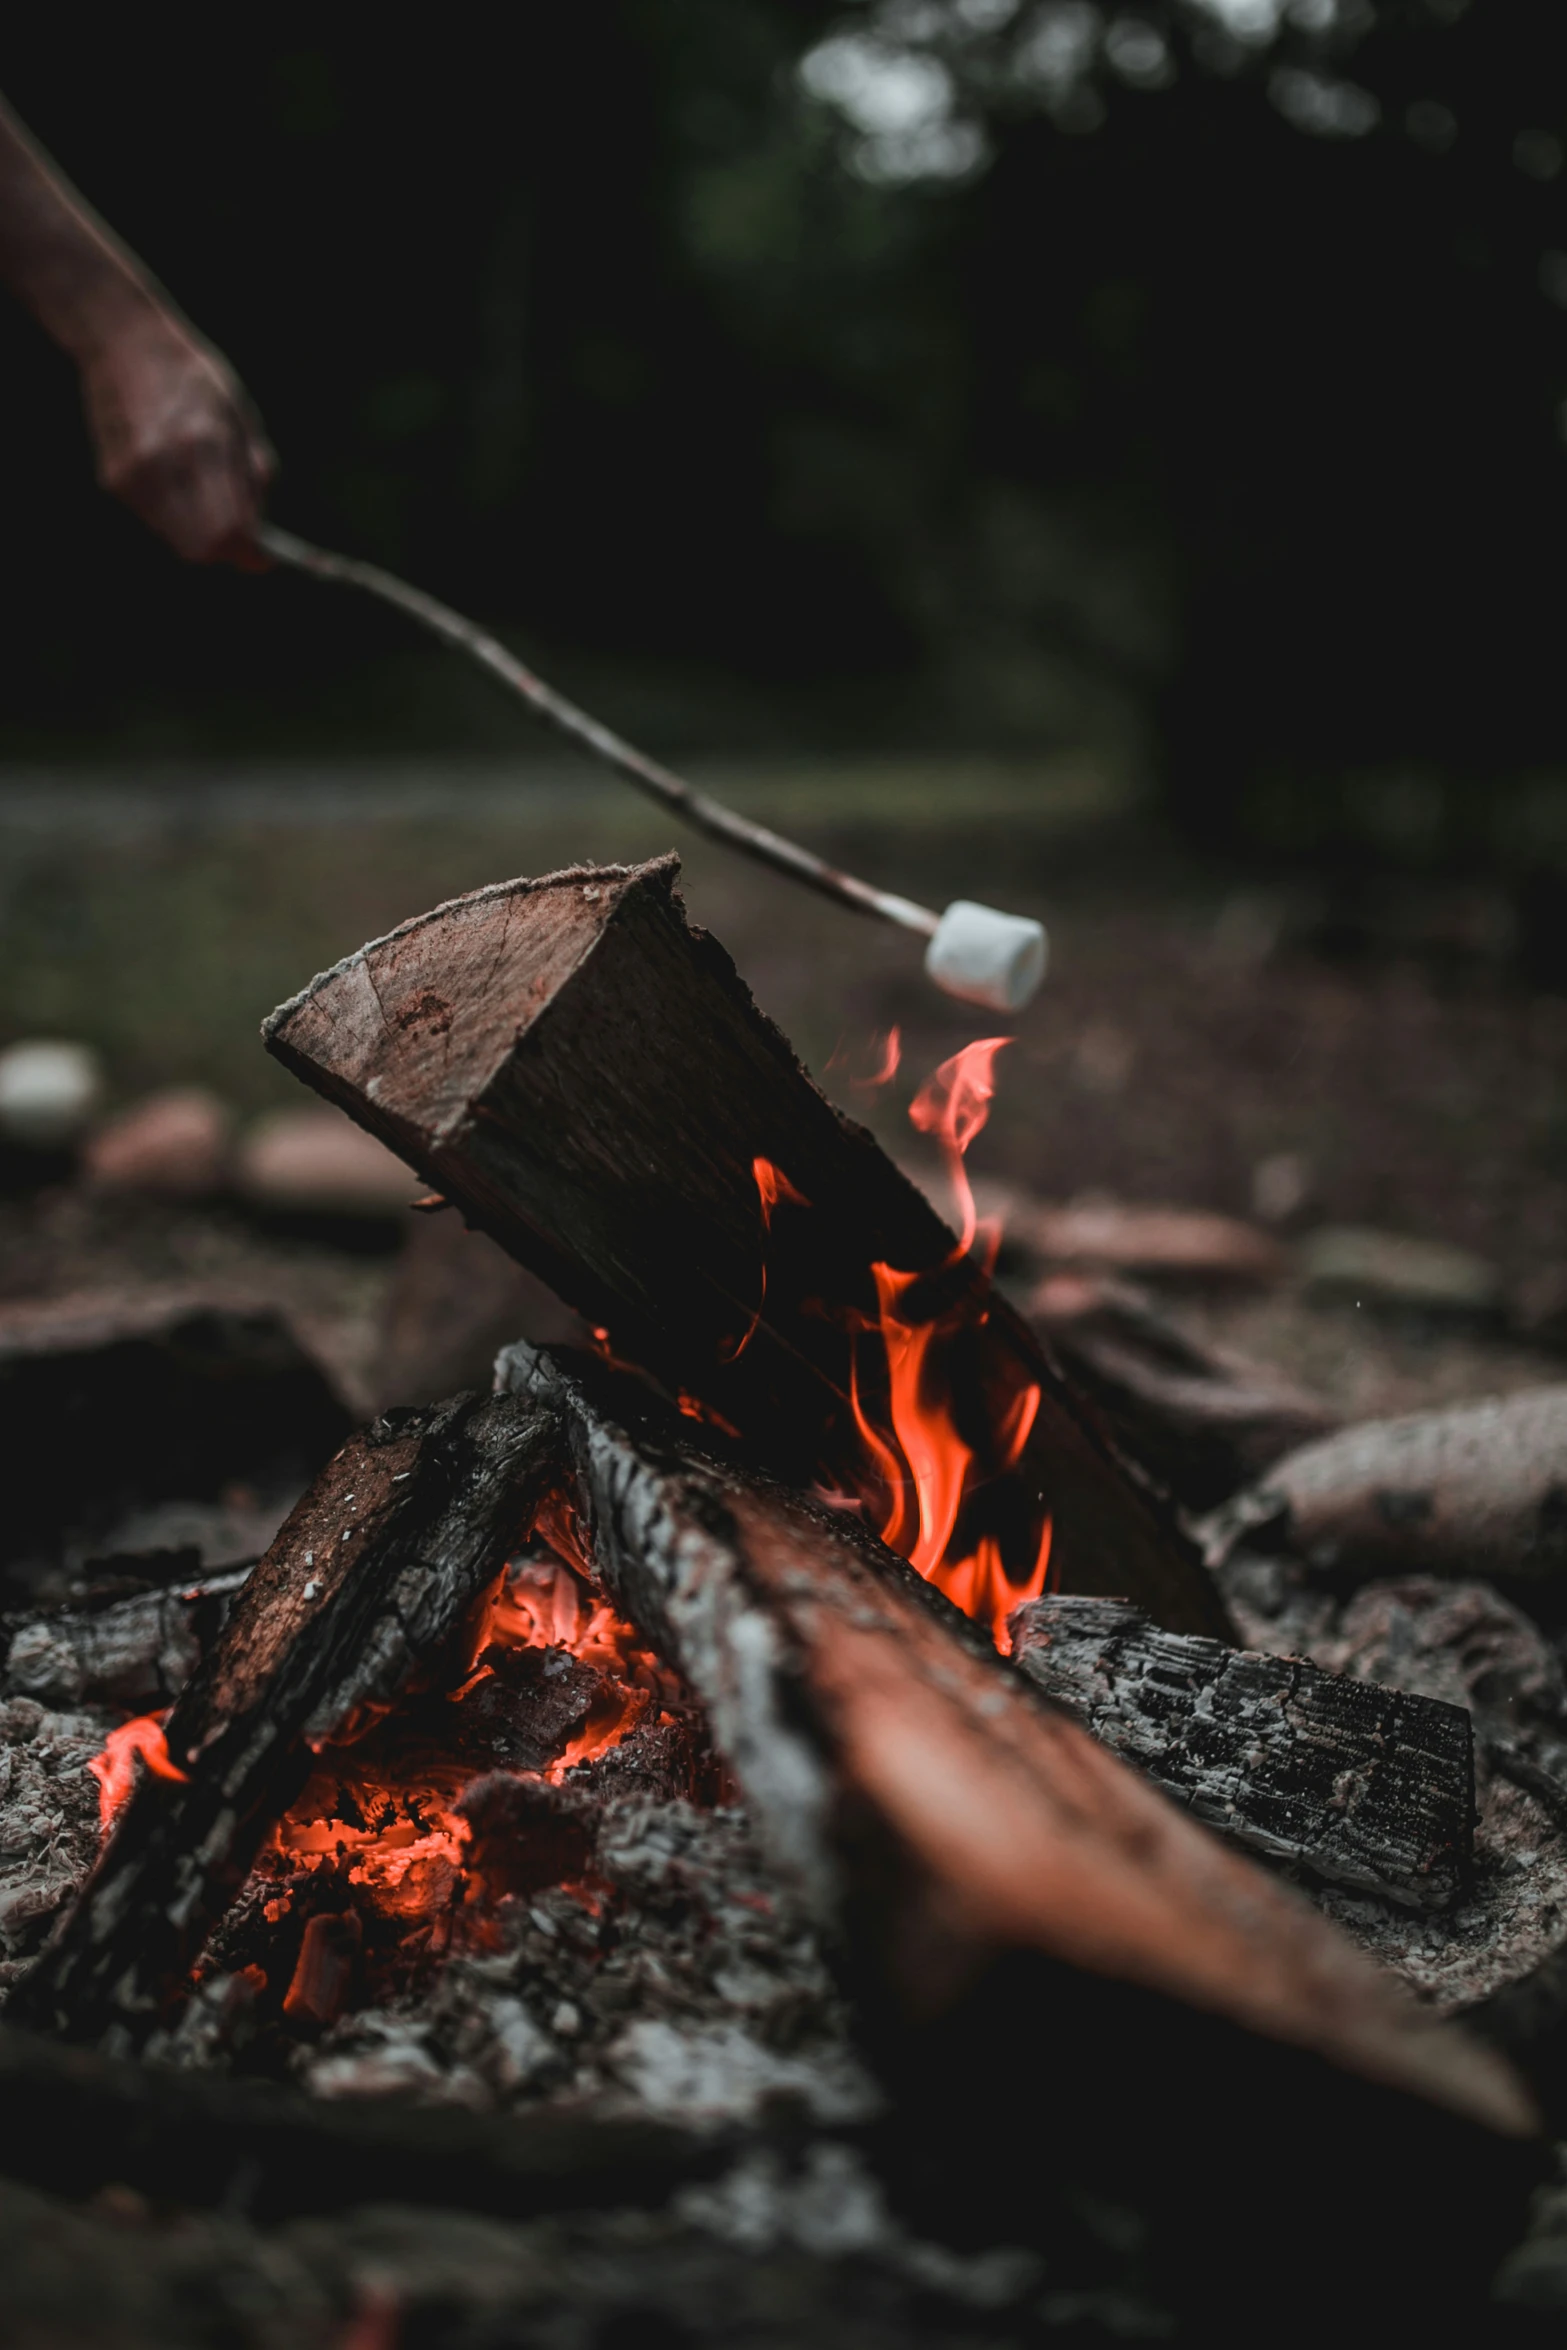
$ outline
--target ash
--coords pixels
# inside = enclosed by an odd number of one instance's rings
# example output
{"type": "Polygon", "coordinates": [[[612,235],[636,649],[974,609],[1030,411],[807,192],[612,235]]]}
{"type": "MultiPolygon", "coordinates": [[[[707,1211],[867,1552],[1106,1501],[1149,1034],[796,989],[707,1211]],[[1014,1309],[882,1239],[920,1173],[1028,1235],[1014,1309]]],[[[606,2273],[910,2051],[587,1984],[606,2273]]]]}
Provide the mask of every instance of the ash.
{"type": "Polygon", "coordinates": [[[100,1712],[55,1712],[29,1696],[14,1696],[0,1703],[0,1994],[7,1992],[31,1962],[56,1916],[74,1896],[96,1853],[99,1833],[98,1789],[89,1769],[117,1715],[100,1712]]]}
{"type": "Polygon", "coordinates": [[[1476,1768],[1475,1864],[1465,1895],[1446,1913],[1420,1916],[1393,1903],[1328,1887],[1307,1888],[1344,1930],[1441,2013],[1476,2015],[1547,1966],[1567,1935],[1567,1694],[1558,1650],[1528,1615],[1489,1585],[1419,1575],[1371,1582],[1347,1599],[1321,1587],[1298,1561],[1240,1554],[1220,1572],[1225,1592],[1246,1646],[1306,1658],[1327,1670],[1465,1706],[1474,1717],[1476,1768]]]}
{"type": "Polygon", "coordinates": [[[315,2046],[299,2051],[293,2067],[314,2094],[338,2097],[405,2091],[490,2109],[563,2103],[603,2113],[712,2124],[753,2122],[780,2103],[829,2125],[869,2116],[876,2094],[850,2047],[845,2013],[810,1928],[765,1868],[743,1811],[629,1794],[591,1807],[592,1849],[584,1881],[505,1897],[452,1950],[429,1992],[341,2019],[315,2046]]]}

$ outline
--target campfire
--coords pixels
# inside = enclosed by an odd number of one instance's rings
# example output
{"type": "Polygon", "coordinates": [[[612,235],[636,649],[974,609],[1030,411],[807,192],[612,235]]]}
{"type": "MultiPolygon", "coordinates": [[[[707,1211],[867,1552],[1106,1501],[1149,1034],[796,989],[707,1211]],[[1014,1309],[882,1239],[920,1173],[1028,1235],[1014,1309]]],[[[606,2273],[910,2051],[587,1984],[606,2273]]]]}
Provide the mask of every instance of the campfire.
{"type": "MultiPolygon", "coordinates": [[[[852,2141],[921,2224],[973,2241],[1029,2242],[1039,2184],[1075,2148],[1095,2164],[1127,2129],[1170,2156],[1170,2115],[1222,2074],[1232,2142],[1216,2168],[1269,2245],[1243,2144],[1281,2097],[1345,2117],[1348,2136],[1402,2150],[1411,2202],[1468,2173],[1452,2147],[1528,2140],[1532,2102],[1503,2056],[1440,2019],[1362,1951],[1415,1943],[1477,1890],[1475,1744],[1465,1709],[1247,1648],[1195,1534],[992,1280],[998,1235],[977,1213],[964,1156],[984,1125],[1006,1037],[969,1044],[916,1091],[910,1117],[944,1154],[953,1223],[811,1081],[713,940],[686,923],[671,859],[508,884],[444,906],[346,959],[267,1021],[268,1049],[405,1158],[432,1190],[426,1209],[481,1228],[585,1317],[591,1349],[505,1348],[491,1394],[393,1410],[341,1442],[251,1573],[173,1590],[124,1642],[186,1640],[186,1675],[117,1725],[93,1759],[102,1846],[44,1945],[14,1970],[6,2023],[171,2077],[295,2083],[306,2115],[356,2113],[362,2148],[390,2096],[459,2116],[591,2117],[615,2193],[647,2198],[734,2156],[734,2131],[852,2141]],[[973,2149],[1021,2096],[1034,2152],[1007,2176],[945,2179],[948,2132],[973,2149]],[[616,2128],[673,2129],[639,2172],[616,2128]]],[[[595,2160],[555,2142],[555,2193],[580,2195],[595,2160]]],[[[89,1638],[53,1616],[50,1655],[89,1638]]]]}

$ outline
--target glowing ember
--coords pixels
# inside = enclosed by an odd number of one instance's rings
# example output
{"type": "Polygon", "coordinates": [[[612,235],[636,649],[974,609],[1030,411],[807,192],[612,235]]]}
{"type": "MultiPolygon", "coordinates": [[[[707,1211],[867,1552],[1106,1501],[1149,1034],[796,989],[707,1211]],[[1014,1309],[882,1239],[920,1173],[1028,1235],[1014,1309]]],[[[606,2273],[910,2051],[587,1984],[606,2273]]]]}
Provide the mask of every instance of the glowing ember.
{"type": "Polygon", "coordinates": [[[151,1773],[167,1780],[184,1783],[189,1776],[169,1758],[163,1726],[167,1712],[135,1718],[109,1733],[103,1749],[88,1765],[99,1786],[100,1828],[105,1833],[137,1784],[136,1759],[138,1755],[151,1773]]]}
{"type": "Polygon", "coordinates": [[[486,1684],[495,1684],[509,1650],[556,1651],[589,1668],[597,1680],[586,1715],[536,1775],[558,1786],[573,1768],[608,1753],[639,1725],[680,1701],[675,1680],[603,1598],[589,1574],[570,1510],[552,1500],[540,1512],[534,1533],[556,1553],[512,1560],[475,1623],[469,1674],[449,1696],[449,1731],[438,1717],[386,1727],[360,1743],[322,1753],[319,1768],[275,1833],[273,1849],[294,1870],[336,1869],[375,1914],[430,1922],[476,1891],[468,1879],[470,1829],[458,1808],[467,1789],[494,1764],[476,1761],[467,1718],[482,1713],[486,1684]]]}
{"type": "MultiPolygon", "coordinates": [[[[958,1344],[989,1309],[967,1287],[947,1311],[920,1310],[930,1280],[880,1262],[872,1264],[879,1310],[874,1330],[886,1379],[886,1426],[878,1425],[878,1406],[867,1403],[858,1359],[851,1366],[851,1404],[882,1506],[881,1538],[971,1617],[990,1626],[999,1647],[1010,1645],[1005,1623],[1012,1610],[1045,1590],[1051,1550],[1051,1520],[1043,1516],[1022,1577],[1010,1573],[999,1535],[967,1528],[972,1505],[1020,1462],[1039,1407],[1040,1387],[1032,1381],[1015,1392],[981,1459],[957,1425],[950,1377],[958,1344]]],[[[963,1156],[986,1122],[994,1087],[994,1057],[1010,1039],[992,1038],[972,1044],[941,1065],[910,1105],[911,1122],[941,1142],[963,1221],[951,1266],[969,1254],[979,1229],[963,1156]]]]}

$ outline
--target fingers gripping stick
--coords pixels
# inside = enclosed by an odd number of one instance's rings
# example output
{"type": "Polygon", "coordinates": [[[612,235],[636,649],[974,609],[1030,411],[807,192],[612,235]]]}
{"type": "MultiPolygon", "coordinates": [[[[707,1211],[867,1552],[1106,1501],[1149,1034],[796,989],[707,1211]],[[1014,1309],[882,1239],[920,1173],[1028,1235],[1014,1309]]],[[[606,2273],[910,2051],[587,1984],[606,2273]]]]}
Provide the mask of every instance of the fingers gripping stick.
{"type": "Polygon", "coordinates": [[[256,544],[272,559],[325,580],[357,587],[392,605],[474,661],[537,716],[707,834],[848,906],[928,937],[925,970],[938,987],[961,1000],[1007,1012],[1019,1010],[1038,986],[1046,965],[1046,935],[1041,924],[960,899],[940,915],[831,866],[812,852],[729,809],[660,766],[546,685],[496,639],[460,614],[376,566],[321,549],[269,524],[256,532],[256,544]]]}

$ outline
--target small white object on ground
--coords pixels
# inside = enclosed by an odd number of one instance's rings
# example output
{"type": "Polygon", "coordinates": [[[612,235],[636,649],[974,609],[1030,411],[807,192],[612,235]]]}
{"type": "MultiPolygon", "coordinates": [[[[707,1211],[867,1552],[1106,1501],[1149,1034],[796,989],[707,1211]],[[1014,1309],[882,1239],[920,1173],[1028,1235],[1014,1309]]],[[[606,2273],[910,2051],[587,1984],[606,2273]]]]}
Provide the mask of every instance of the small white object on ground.
{"type": "Polygon", "coordinates": [[[0,1135],[17,1144],[36,1149],[58,1148],[72,1142],[84,1129],[96,1109],[102,1089],[102,1075],[97,1055],[88,1046],[66,1040],[29,1040],[15,1044],[0,1054],[0,1135]]]}
{"type": "Polygon", "coordinates": [[[1044,976],[1049,945],[1043,925],[1033,919],[1005,914],[972,901],[957,900],[946,908],[929,943],[924,961],[928,976],[945,992],[961,1000],[1004,1012],[1016,1012],[1030,999],[1044,976]]]}

